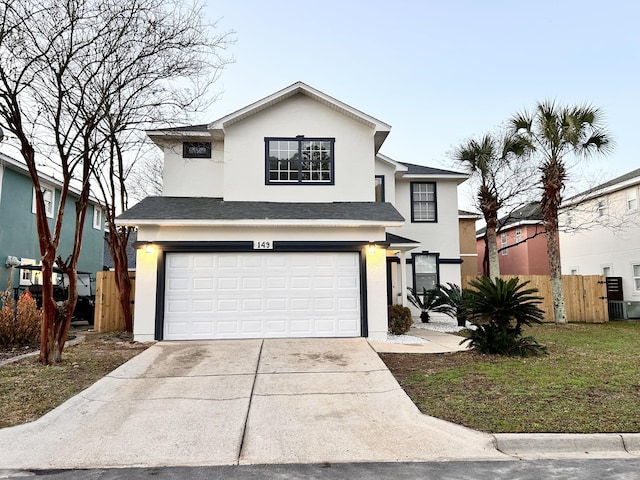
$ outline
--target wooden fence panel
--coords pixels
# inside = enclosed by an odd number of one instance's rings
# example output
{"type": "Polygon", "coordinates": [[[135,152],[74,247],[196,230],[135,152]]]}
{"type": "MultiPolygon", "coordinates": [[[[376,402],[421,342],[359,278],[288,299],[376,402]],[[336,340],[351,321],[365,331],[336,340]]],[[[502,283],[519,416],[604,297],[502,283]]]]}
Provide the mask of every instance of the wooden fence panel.
{"type": "MultiPolygon", "coordinates": [[[[605,277],[597,275],[586,276],[574,275],[564,275],[563,280],[563,287],[565,295],[565,303],[568,321],[573,322],[603,323],[609,321],[606,293],[605,277]]],[[[542,297],[543,301],[540,307],[545,313],[543,322],[553,322],[553,300],[550,280],[548,276],[542,275],[502,275],[501,278],[507,280],[514,277],[519,277],[520,281],[529,281],[529,287],[538,289],[538,296],[542,297]]],[[[476,276],[464,276],[461,281],[463,289],[467,287],[470,281],[476,278],[476,276]]]]}
{"type": "MultiPolygon", "coordinates": [[[[111,271],[103,271],[97,273],[96,280],[96,288],[94,324],[94,329],[98,332],[107,332],[120,330],[122,326],[120,318],[121,314],[118,292],[115,281],[115,272],[111,271]]],[[[130,277],[132,280],[132,286],[130,300],[132,304],[135,296],[135,272],[130,272],[130,277]]]]}

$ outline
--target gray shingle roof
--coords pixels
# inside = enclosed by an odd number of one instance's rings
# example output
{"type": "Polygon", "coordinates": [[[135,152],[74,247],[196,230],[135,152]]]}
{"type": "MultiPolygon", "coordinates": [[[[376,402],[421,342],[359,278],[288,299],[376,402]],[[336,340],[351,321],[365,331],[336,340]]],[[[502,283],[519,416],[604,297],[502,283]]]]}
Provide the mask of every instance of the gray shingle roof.
{"type": "Polygon", "coordinates": [[[636,178],[640,177],[640,168],[634,170],[604,183],[573,196],[564,201],[569,201],[573,200],[577,198],[584,197],[597,192],[627,181],[636,178]]]}
{"type": "Polygon", "coordinates": [[[200,125],[195,125],[176,127],[172,127],[157,129],[152,129],[146,131],[148,132],[187,132],[200,131],[204,132],[208,130],[208,124],[198,124],[200,125]]]}
{"type": "Polygon", "coordinates": [[[404,237],[397,235],[389,233],[386,233],[386,241],[391,244],[420,244],[420,242],[404,237]]]}
{"type": "MultiPolygon", "coordinates": [[[[531,202],[515,210],[508,215],[499,218],[498,222],[499,230],[510,225],[523,221],[538,221],[542,222],[543,218],[539,202],[531,202]]],[[[476,231],[477,236],[485,233],[487,227],[484,227],[476,231]]]]}
{"type": "Polygon", "coordinates": [[[457,176],[462,175],[466,176],[466,174],[464,173],[447,170],[430,167],[419,165],[412,164],[404,162],[398,162],[408,167],[407,174],[415,174],[438,175],[453,175],[457,176]]]}
{"type": "Polygon", "coordinates": [[[117,220],[226,220],[350,220],[396,222],[405,221],[400,213],[389,203],[363,202],[305,203],[238,201],[224,201],[218,198],[200,197],[147,197],[139,203],[120,215],[117,220]]]}

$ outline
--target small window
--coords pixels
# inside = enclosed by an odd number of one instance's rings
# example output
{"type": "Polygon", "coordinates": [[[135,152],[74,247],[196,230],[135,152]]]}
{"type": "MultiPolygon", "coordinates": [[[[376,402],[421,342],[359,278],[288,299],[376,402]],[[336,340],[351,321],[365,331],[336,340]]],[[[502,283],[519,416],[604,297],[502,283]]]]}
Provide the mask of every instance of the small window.
{"type": "Polygon", "coordinates": [[[334,184],[334,145],[335,139],[327,138],[307,138],[301,136],[294,138],[265,138],[266,184],[334,184]]]}
{"type": "Polygon", "coordinates": [[[634,288],[636,292],[640,292],[640,264],[635,264],[631,267],[633,268],[634,288]]]}
{"type": "Polygon", "coordinates": [[[522,241],[522,232],[520,228],[517,228],[515,232],[515,237],[516,243],[518,243],[522,241]]]}
{"type": "Polygon", "coordinates": [[[204,158],[211,159],[211,142],[183,142],[183,158],[204,158]]]}
{"type": "MultiPolygon", "coordinates": [[[[53,218],[54,214],[55,191],[53,188],[41,185],[41,191],[42,191],[45,209],[45,213],[48,218],[53,218]]],[[[32,213],[36,214],[36,204],[37,206],[35,187],[33,191],[32,209],[32,213]]]]}
{"type": "Polygon", "coordinates": [[[506,233],[502,233],[501,236],[501,254],[504,256],[506,256],[508,251],[506,247],[507,247],[507,235],[506,233]]]}
{"type": "Polygon", "coordinates": [[[100,206],[94,205],[93,214],[93,228],[96,229],[100,230],[102,227],[102,210],[100,206]]]}
{"type": "MultiPolygon", "coordinates": [[[[33,285],[32,278],[32,270],[22,269],[20,271],[20,286],[28,285],[33,285]]],[[[26,266],[35,265],[35,259],[23,258],[20,259],[20,266],[26,266]]]]}
{"type": "Polygon", "coordinates": [[[599,200],[597,206],[597,216],[600,217],[605,216],[608,212],[607,204],[606,200],[599,200]]]}
{"type": "Polygon", "coordinates": [[[436,184],[432,182],[419,183],[417,182],[411,182],[411,212],[412,222],[437,222],[437,205],[436,184]]]}
{"type": "Polygon", "coordinates": [[[612,276],[612,270],[611,266],[603,266],[602,269],[602,275],[606,277],[608,277],[612,276]]]}
{"type": "Polygon", "coordinates": [[[412,254],[413,260],[413,282],[416,293],[421,293],[423,289],[432,290],[436,288],[439,283],[438,260],[438,254],[422,253],[418,254],[412,254]]]}
{"type": "Polygon", "coordinates": [[[632,188],[632,189],[627,190],[627,195],[626,193],[627,201],[626,199],[627,205],[627,211],[630,211],[637,210],[638,206],[638,201],[636,188],[632,188]]]}
{"type": "Polygon", "coordinates": [[[375,202],[385,202],[385,179],[383,175],[375,175],[375,202]]]}

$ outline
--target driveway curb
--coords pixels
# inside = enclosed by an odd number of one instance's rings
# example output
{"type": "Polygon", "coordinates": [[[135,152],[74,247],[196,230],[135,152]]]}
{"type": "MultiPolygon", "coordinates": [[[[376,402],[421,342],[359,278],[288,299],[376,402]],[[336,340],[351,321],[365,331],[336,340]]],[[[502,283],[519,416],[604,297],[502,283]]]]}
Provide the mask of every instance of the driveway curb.
{"type": "Polygon", "coordinates": [[[640,456],[640,434],[631,433],[627,434],[612,433],[608,434],[555,434],[551,433],[537,434],[510,434],[494,434],[496,448],[503,453],[516,457],[529,459],[578,457],[587,456],[595,458],[624,458],[640,456]]]}

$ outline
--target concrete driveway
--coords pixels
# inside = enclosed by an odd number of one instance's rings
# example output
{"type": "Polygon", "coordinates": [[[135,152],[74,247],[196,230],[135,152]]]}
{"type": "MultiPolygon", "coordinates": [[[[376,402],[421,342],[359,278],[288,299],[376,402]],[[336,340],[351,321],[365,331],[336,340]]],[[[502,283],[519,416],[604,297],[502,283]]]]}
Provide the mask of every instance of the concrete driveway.
{"type": "Polygon", "coordinates": [[[151,347],[63,405],[33,423],[0,430],[0,469],[218,465],[240,464],[489,459],[510,459],[494,449],[492,436],[423,415],[416,408],[364,338],[347,339],[281,339],[192,342],[161,342],[151,347]]]}

